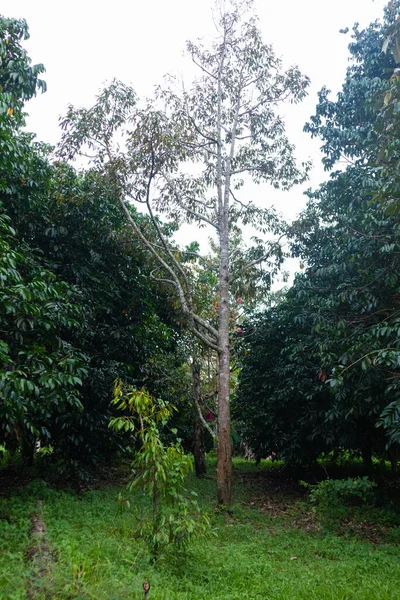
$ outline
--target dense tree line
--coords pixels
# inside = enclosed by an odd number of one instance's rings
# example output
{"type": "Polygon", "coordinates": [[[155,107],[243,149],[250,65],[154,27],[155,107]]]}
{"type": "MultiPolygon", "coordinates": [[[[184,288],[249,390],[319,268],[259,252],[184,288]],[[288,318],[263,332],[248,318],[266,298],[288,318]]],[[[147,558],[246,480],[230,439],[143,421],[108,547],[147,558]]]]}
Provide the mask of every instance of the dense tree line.
{"type": "Polygon", "coordinates": [[[387,31],[396,19],[399,7],[392,2],[386,10],[384,24],[374,23],[364,30],[354,27],[349,48],[352,60],[341,91],[336,100],[331,100],[327,88],[320,91],[316,113],[304,129],[323,140],[324,166],[331,171],[330,180],[314,192],[308,192],[308,206],[291,229],[292,253],[300,259],[303,272],[296,276],[294,284],[283,301],[272,307],[248,324],[247,353],[244,357],[238,401],[243,433],[260,454],[275,454],[289,462],[310,462],[322,453],[347,449],[360,453],[368,465],[373,454],[381,457],[388,449],[394,467],[397,463],[400,438],[400,409],[398,401],[400,356],[399,235],[398,211],[390,208],[397,199],[392,192],[397,186],[397,161],[393,158],[399,143],[394,135],[388,151],[388,105],[392,102],[391,88],[397,86],[396,63],[391,53],[382,50],[387,31]]]}
{"type": "MultiPolygon", "coordinates": [[[[114,199],[108,196],[92,172],[76,172],[71,166],[52,160],[51,149],[35,141],[33,136],[24,132],[24,101],[45,87],[38,78],[43,66],[32,66],[21,44],[28,33],[25,21],[2,19],[0,36],[2,67],[0,74],[1,95],[0,184],[1,220],[0,290],[1,356],[0,442],[10,449],[20,449],[31,458],[35,441],[40,438],[42,445],[51,444],[56,454],[70,461],[98,459],[118,447],[118,437],[108,429],[113,381],[119,376],[157,393],[163,385],[158,363],[163,355],[175,353],[177,328],[169,296],[150,280],[152,264],[133,238],[114,199]]],[[[171,368],[179,367],[178,360],[169,359],[171,368]]],[[[142,219],[132,213],[139,224],[142,219]]]]}

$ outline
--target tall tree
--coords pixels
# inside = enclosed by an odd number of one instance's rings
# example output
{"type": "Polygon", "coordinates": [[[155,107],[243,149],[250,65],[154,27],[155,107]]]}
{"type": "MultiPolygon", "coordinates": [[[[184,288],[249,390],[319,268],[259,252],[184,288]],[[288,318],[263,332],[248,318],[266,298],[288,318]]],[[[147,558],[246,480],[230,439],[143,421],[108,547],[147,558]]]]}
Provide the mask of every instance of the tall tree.
{"type": "MultiPolygon", "coordinates": [[[[250,224],[264,234],[278,229],[274,212],[259,207],[251,200],[238,198],[247,177],[257,183],[264,181],[285,189],[306,178],[307,164],[301,172],[295,164],[292,145],[288,141],[278,107],[283,101],[298,102],[305,96],[309,80],[294,66],[285,72],[270,46],[263,42],[255,17],[245,18],[252,5],[252,0],[231,0],[228,10],[222,1],[216,5],[217,34],[210,48],[189,42],[187,46],[188,53],[199,70],[199,76],[188,89],[159,88],[156,99],[144,108],[137,108],[133,91],[115,82],[99,96],[96,105],[90,110],[70,108],[62,123],[64,132],[61,147],[62,155],[71,159],[78,152],[95,154],[95,164],[119,193],[120,202],[132,227],[147,248],[159,261],[159,270],[153,276],[174,286],[191,331],[205,345],[217,352],[219,365],[218,388],[218,442],[217,497],[219,503],[230,504],[231,492],[230,400],[230,287],[229,234],[234,226],[250,224]],[[176,222],[195,223],[199,226],[210,226],[216,235],[219,252],[219,313],[216,327],[197,314],[187,269],[181,263],[160,226],[157,211],[176,222]],[[132,220],[128,204],[131,199],[146,207],[158,238],[157,244],[132,220]],[[115,133],[125,124],[125,153],[115,146],[115,133]],[[196,165],[189,170],[188,163],[196,165]]],[[[259,263],[272,251],[264,240],[257,242],[259,263]]]]}

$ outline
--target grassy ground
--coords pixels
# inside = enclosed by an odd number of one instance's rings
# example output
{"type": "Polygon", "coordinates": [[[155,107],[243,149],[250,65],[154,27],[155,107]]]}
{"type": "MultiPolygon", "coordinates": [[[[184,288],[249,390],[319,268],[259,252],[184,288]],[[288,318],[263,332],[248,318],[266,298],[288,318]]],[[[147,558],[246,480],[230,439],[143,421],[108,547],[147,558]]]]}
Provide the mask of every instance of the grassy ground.
{"type": "Polygon", "coordinates": [[[235,465],[235,488],[232,514],[220,513],[214,509],[215,482],[212,478],[200,481],[191,476],[187,486],[197,491],[201,505],[212,517],[213,528],[217,535],[206,541],[196,539],[185,558],[172,554],[151,565],[146,545],[135,537],[135,507],[143,507],[143,498],[138,494],[132,497],[131,508],[121,513],[117,509],[117,493],[127,494],[123,486],[107,487],[79,494],[67,490],[57,491],[36,480],[0,502],[0,598],[14,600],[30,598],[117,600],[143,598],[142,583],[147,576],[151,584],[151,600],[400,600],[400,522],[391,506],[367,509],[353,508],[322,515],[314,512],[293,481],[276,466],[266,463],[257,468],[238,460],[235,465]],[[49,567],[36,572],[29,559],[31,543],[31,514],[37,511],[46,523],[49,552],[45,558],[49,567]],[[43,501],[38,509],[37,500],[43,501]]]}

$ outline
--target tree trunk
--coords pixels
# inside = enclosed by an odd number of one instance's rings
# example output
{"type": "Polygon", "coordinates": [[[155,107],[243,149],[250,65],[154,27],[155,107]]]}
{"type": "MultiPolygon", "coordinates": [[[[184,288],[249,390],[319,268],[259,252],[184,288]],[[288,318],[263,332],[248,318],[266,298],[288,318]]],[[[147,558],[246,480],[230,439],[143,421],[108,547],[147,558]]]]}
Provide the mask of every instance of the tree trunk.
{"type": "MultiPolygon", "coordinates": [[[[228,242],[228,219],[226,214],[225,219],[221,219],[220,244],[220,272],[219,276],[220,298],[219,327],[219,365],[218,406],[218,427],[217,466],[217,500],[219,504],[229,505],[231,500],[231,475],[232,471],[230,429],[230,359],[229,336],[229,265],[228,242]]],[[[224,207],[224,211],[228,212],[227,202],[224,207]]]]}
{"type": "Polygon", "coordinates": [[[206,464],[205,456],[204,437],[204,431],[203,426],[198,415],[196,410],[195,414],[193,449],[194,460],[195,470],[196,477],[201,478],[205,475],[207,471],[206,464]]]}
{"type": "Polygon", "coordinates": [[[364,446],[362,449],[362,456],[364,468],[365,468],[367,472],[371,472],[372,470],[373,465],[372,460],[372,448],[369,446],[364,446]]]}
{"type": "MultiPolygon", "coordinates": [[[[196,404],[193,408],[194,420],[194,428],[193,451],[196,477],[201,478],[207,473],[205,456],[204,437],[204,428],[199,416],[196,404]]],[[[195,397],[197,400],[197,405],[201,406],[200,370],[200,365],[194,352],[192,369],[193,377],[193,389],[195,397]]]]}
{"type": "Polygon", "coordinates": [[[397,474],[398,472],[398,466],[400,458],[400,446],[397,444],[392,444],[388,449],[388,453],[391,465],[391,470],[393,474],[397,474]]]}
{"type": "Polygon", "coordinates": [[[30,437],[28,434],[23,434],[21,438],[20,446],[24,464],[30,466],[34,463],[35,446],[35,439],[30,437]]]}
{"type": "Polygon", "coordinates": [[[152,482],[153,486],[152,501],[153,506],[152,507],[153,520],[152,527],[152,537],[153,537],[151,546],[152,548],[152,562],[155,562],[158,556],[158,542],[154,541],[158,533],[159,525],[159,517],[158,494],[158,490],[156,478],[156,469],[154,465],[152,468],[152,482]]]}

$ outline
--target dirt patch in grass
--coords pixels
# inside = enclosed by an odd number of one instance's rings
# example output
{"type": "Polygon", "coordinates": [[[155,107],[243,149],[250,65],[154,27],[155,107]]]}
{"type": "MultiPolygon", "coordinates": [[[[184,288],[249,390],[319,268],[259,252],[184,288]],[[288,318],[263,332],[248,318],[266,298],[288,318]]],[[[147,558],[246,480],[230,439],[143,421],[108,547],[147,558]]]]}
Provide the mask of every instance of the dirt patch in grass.
{"type": "Polygon", "coordinates": [[[386,526],[380,525],[370,521],[360,521],[342,520],[335,532],[339,535],[345,535],[356,536],[375,545],[379,545],[387,543],[385,539],[390,528],[386,526]]]}
{"type": "Polygon", "coordinates": [[[307,533],[318,533],[322,531],[322,526],[320,522],[316,517],[315,513],[312,511],[302,512],[299,516],[292,521],[292,526],[303,531],[307,533]]]}
{"type": "Polygon", "coordinates": [[[246,492],[243,504],[259,509],[261,513],[266,513],[274,517],[279,517],[285,515],[292,510],[293,506],[305,497],[305,491],[299,484],[297,479],[291,477],[287,470],[281,467],[268,469],[262,468],[256,471],[234,473],[234,483],[246,492]]]}
{"type": "Polygon", "coordinates": [[[287,469],[283,467],[278,467],[274,468],[260,468],[259,470],[246,472],[234,472],[234,481],[241,486],[246,488],[250,496],[255,495],[260,496],[260,494],[276,498],[284,498],[288,501],[294,501],[304,497],[304,489],[300,486],[298,482],[300,478],[293,474],[287,469]]]}
{"type": "Polygon", "coordinates": [[[67,489],[71,489],[79,493],[83,493],[89,490],[94,490],[112,487],[120,487],[127,483],[131,475],[131,461],[122,461],[116,464],[98,467],[92,472],[85,472],[84,477],[76,473],[70,474],[67,472],[61,475],[54,465],[47,468],[35,464],[26,468],[22,468],[16,465],[11,465],[0,469],[0,498],[8,498],[20,490],[24,488],[32,481],[36,479],[40,479],[46,482],[49,488],[60,490],[67,489]]]}
{"type": "Polygon", "coordinates": [[[52,580],[51,575],[54,562],[54,556],[48,543],[46,525],[40,513],[41,505],[40,500],[37,504],[38,510],[31,515],[31,542],[26,551],[25,558],[32,570],[32,574],[28,581],[27,590],[27,595],[30,600],[34,600],[38,597],[51,599],[53,596],[50,588],[52,580]]]}

